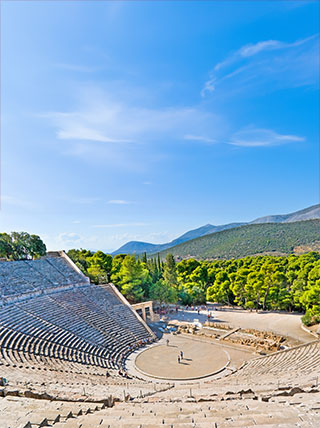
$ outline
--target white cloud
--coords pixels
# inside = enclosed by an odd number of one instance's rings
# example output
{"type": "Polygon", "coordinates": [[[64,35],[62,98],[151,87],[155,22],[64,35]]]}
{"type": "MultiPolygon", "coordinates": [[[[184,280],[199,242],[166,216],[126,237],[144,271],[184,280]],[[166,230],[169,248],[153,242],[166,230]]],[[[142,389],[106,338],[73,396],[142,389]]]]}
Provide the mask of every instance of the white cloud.
{"type": "Polygon", "coordinates": [[[202,142],[207,143],[216,143],[217,141],[217,140],[206,136],[196,135],[185,135],[184,138],[186,140],[202,142]]]}
{"type": "Polygon", "coordinates": [[[236,146],[245,147],[265,147],[282,145],[287,143],[300,142],[304,142],[306,138],[295,135],[284,134],[280,134],[274,131],[266,129],[261,129],[250,127],[248,127],[233,134],[230,140],[229,139],[229,144],[236,146]]]}
{"type": "Polygon", "coordinates": [[[69,124],[66,128],[57,131],[57,138],[63,140],[83,140],[99,142],[112,143],[125,143],[130,142],[133,140],[111,138],[104,135],[100,132],[94,129],[87,128],[82,126],[78,124],[72,125],[74,124],[69,124]]]}
{"type": "Polygon", "coordinates": [[[295,48],[299,46],[307,44],[308,42],[316,40],[318,35],[314,35],[303,39],[300,39],[292,43],[288,43],[276,40],[271,40],[259,42],[255,44],[249,44],[244,46],[238,51],[241,57],[249,57],[257,54],[263,51],[269,51],[274,50],[295,48]]]}
{"type": "Polygon", "coordinates": [[[132,203],[132,202],[124,200],[110,200],[109,199],[108,204],[123,205],[127,205],[132,203]]]}
{"type": "Polygon", "coordinates": [[[96,247],[100,247],[104,245],[104,241],[99,241],[99,237],[90,234],[90,236],[81,235],[74,232],[65,232],[55,235],[42,235],[45,240],[46,245],[48,250],[68,250],[72,248],[88,248],[88,249],[96,247]]]}
{"type": "MultiPolygon", "coordinates": [[[[205,110],[200,105],[188,106],[173,106],[153,108],[144,105],[144,98],[131,93],[139,92],[137,88],[123,92],[117,85],[110,85],[103,89],[91,86],[79,90],[77,106],[73,111],[65,112],[53,112],[40,115],[51,123],[55,129],[57,139],[69,143],[58,146],[66,154],[84,158],[88,160],[94,157],[108,161],[113,165],[120,161],[124,162],[137,151],[146,156],[145,146],[152,145],[153,151],[148,154],[157,159],[154,149],[170,142],[170,144],[184,141],[186,135],[205,135],[207,139],[213,140],[222,133],[225,126],[224,120],[221,116],[205,110]],[[97,145],[93,143],[106,143],[97,145]]],[[[127,167],[131,162],[127,161],[127,167]]]]}
{"type": "Polygon", "coordinates": [[[212,75],[212,72],[211,75],[210,79],[205,82],[204,86],[201,91],[201,96],[204,97],[208,91],[210,93],[214,91],[215,89],[215,85],[217,80],[215,76],[212,75]]]}
{"type": "Polygon", "coordinates": [[[318,35],[312,36],[289,43],[277,40],[267,40],[245,45],[229,55],[221,62],[215,65],[201,91],[201,96],[204,97],[221,87],[224,87],[224,93],[234,90],[241,91],[245,91],[252,87],[266,85],[271,82],[269,89],[275,90],[281,88],[316,84],[318,77],[318,64],[319,60],[318,55],[318,35]]]}
{"type": "Polygon", "coordinates": [[[72,242],[78,241],[83,238],[82,237],[76,233],[70,232],[68,233],[60,233],[58,236],[58,240],[65,242],[67,241],[72,242]]]}
{"type": "Polygon", "coordinates": [[[75,244],[82,240],[84,238],[80,235],[72,232],[68,233],[62,233],[58,235],[57,240],[59,242],[63,245],[66,244],[66,245],[75,244]]]}
{"type": "Polygon", "coordinates": [[[269,41],[265,41],[259,42],[255,44],[249,44],[242,47],[238,52],[239,55],[243,57],[249,57],[257,54],[263,51],[274,50],[280,49],[291,46],[290,44],[286,44],[281,42],[277,40],[267,40],[269,41]]]}

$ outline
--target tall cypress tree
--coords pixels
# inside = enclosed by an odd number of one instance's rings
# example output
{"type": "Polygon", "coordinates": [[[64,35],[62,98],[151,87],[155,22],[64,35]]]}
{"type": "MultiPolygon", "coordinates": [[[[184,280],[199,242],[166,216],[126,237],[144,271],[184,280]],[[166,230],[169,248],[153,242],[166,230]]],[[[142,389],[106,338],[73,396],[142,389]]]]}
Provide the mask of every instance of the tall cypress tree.
{"type": "Polygon", "coordinates": [[[146,252],[144,252],[142,258],[142,262],[147,263],[147,256],[146,252]]]}
{"type": "Polygon", "coordinates": [[[177,280],[176,263],[173,255],[169,253],[166,257],[166,264],[164,265],[163,276],[165,281],[171,286],[176,286],[177,284],[177,280]]]}

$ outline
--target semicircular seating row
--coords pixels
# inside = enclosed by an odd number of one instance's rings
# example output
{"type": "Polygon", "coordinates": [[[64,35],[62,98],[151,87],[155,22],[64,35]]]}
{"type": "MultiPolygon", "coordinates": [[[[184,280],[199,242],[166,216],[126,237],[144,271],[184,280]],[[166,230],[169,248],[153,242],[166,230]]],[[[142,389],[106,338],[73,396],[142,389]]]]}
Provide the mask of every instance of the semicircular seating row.
{"type": "Polygon", "coordinates": [[[0,350],[2,359],[8,359],[8,351],[19,351],[18,361],[27,357],[31,354],[89,365],[117,369],[121,367],[121,363],[129,352],[131,347],[146,339],[154,340],[150,333],[135,315],[129,306],[124,304],[113,291],[111,286],[100,286],[88,283],[86,278],[74,270],[66,261],[58,258],[30,261],[8,262],[0,262],[0,287],[2,295],[18,296],[23,295],[24,299],[6,302],[0,312],[0,350]],[[73,283],[75,287],[64,288],[59,286],[73,283]],[[33,293],[42,290],[37,296],[33,293]],[[54,291],[44,291],[46,288],[54,291]]]}

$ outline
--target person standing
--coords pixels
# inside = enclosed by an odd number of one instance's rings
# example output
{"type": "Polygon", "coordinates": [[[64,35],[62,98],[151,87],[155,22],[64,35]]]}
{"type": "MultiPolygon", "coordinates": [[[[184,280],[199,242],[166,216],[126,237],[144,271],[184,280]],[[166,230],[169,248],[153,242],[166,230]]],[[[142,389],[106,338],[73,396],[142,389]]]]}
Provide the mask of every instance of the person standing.
{"type": "Polygon", "coordinates": [[[180,351],[180,355],[182,361],[183,358],[183,351],[180,351]]]}
{"type": "Polygon", "coordinates": [[[178,354],[178,364],[180,364],[180,356],[178,354]]]}

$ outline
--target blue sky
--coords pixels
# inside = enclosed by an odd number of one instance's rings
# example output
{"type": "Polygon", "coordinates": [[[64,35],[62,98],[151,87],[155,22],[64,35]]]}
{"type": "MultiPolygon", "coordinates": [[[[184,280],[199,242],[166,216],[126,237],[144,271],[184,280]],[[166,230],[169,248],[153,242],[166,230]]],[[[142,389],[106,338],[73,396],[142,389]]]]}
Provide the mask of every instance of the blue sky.
{"type": "Polygon", "coordinates": [[[86,248],[112,250],[130,240],[142,240],[156,243],[166,242],[188,230],[207,223],[220,224],[236,221],[248,221],[263,215],[292,212],[319,202],[319,3],[311,1],[281,1],[143,2],[16,2],[2,2],[2,178],[2,204],[0,219],[2,231],[22,230],[39,234],[50,249],[86,248]]]}

